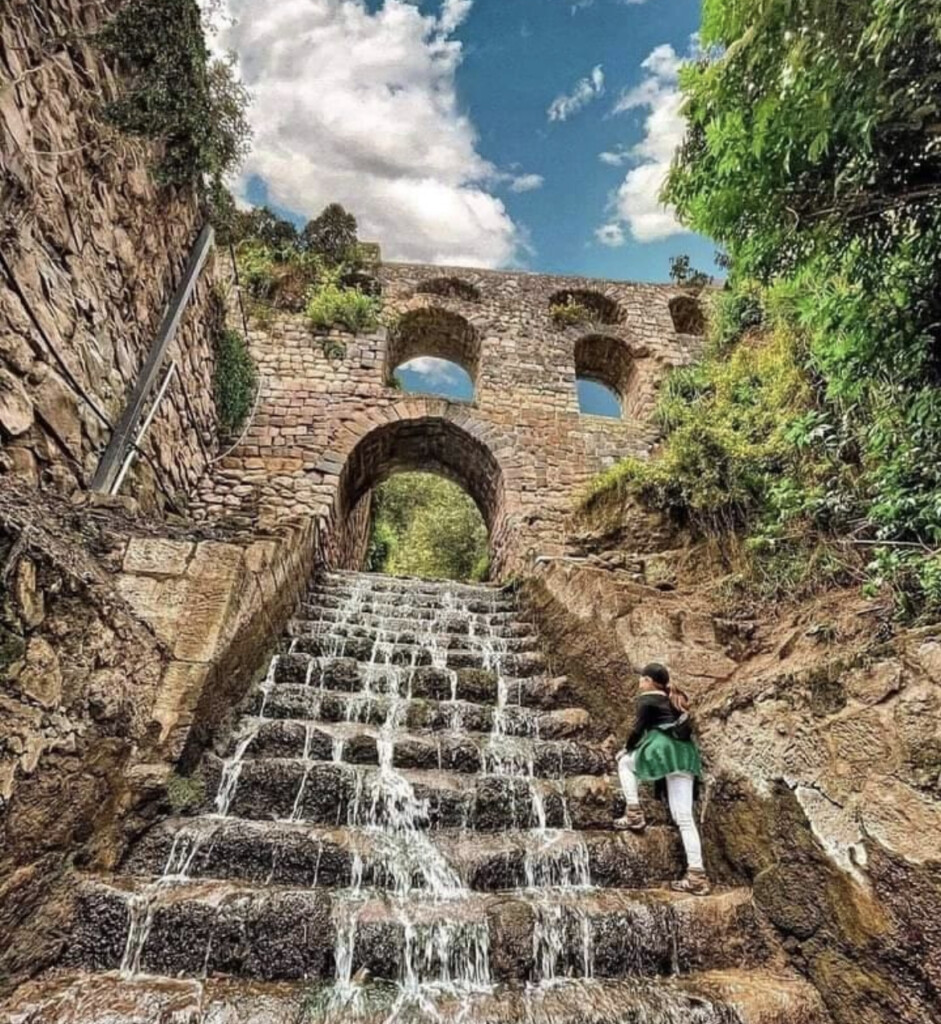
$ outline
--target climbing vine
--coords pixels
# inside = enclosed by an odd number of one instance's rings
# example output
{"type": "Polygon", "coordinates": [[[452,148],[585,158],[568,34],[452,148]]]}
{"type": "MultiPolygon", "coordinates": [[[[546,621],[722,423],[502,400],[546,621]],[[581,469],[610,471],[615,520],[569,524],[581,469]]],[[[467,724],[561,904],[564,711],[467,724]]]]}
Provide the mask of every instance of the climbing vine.
{"type": "Polygon", "coordinates": [[[246,88],[237,80],[231,60],[210,58],[206,43],[201,12],[196,0],[133,0],[121,8],[96,39],[104,52],[115,60],[123,74],[121,94],[104,108],[105,117],[122,131],[160,142],[161,155],[153,171],[159,182],[180,185],[194,183],[212,203],[224,193],[223,178],[237,167],[247,152],[251,134],[246,115],[249,97],[246,88]]]}
{"type": "Polygon", "coordinates": [[[251,410],[258,385],[257,370],[241,333],[228,328],[219,334],[216,344],[216,362],[214,374],[214,390],[219,426],[223,436],[234,436],[242,428],[251,410]]]}

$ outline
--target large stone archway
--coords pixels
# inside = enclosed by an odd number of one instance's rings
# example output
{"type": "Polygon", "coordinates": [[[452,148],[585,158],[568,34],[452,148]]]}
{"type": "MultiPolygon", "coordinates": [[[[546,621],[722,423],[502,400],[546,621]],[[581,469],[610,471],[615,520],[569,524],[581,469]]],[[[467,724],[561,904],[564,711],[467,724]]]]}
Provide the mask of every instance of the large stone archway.
{"type": "Polygon", "coordinates": [[[397,419],[370,430],[350,452],[339,475],[325,546],[327,563],[339,568],[359,568],[363,560],[369,532],[370,495],[373,489],[398,471],[420,471],[436,473],[461,486],[476,503],[488,528],[492,560],[498,572],[508,558],[506,525],[507,513],[506,490],[503,470],[488,444],[465,426],[460,426],[446,416],[429,414],[407,419],[397,419]]]}
{"type": "Polygon", "coordinates": [[[256,413],[240,443],[222,459],[200,486],[201,515],[247,527],[277,531],[292,520],[314,518],[322,527],[320,545],[333,564],[350,564],[355,527],[364,528],[363,494],[395,467],[430,469],[462,482],[481,506],[490,525],[496,575],[525,574],[531,556],[563,554],[579,497],[594,475],[626,456],[644,457],[658,439],[653,411],[659,382],[672,366],[688,362],[700,340],[676,332],[668,302],[681,293],[676,288],[493,271],[387,264],[381,268],[383,319],[377,330],[354,336],[336,329],[326,338],[312,332],[302,315],[283,311],[252,327],[249,340],[263,386],[256,413]],[[404,392],[390,383],[389,374],[404,358],[431,354],[460,362],[474,378],[474,399],[460,402],[404,392]],[[626,414],[619,419],[580,415],[575,378],[584,373],[617,386],[626,414]],[[557,321],[552,304],[566,298],[580,302],[591,314],[592,327],[557,321]],[[502,480],[502,504],[489,495],[487,476],[502,480]],[[472,467],[490,465],[489,475],[472,467]]]}

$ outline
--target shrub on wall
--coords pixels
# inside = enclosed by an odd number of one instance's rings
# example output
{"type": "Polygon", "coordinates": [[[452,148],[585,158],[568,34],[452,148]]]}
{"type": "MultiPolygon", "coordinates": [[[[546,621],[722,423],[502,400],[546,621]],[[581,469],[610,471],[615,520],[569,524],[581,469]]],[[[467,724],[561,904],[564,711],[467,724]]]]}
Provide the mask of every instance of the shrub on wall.
{"type": "Polygon", "coordinates": [[[225,436],[233,436],[243,427],[252,407],[258,385],[257,371],[242,334],[227,328],[218,337],[216,347],[216,362],[214,378],[214,390],[220,431],[225,436]]]}
{"type": "Polygon", "coordinates": [[[591,312],[586,306],[574,299],[570,298],[563,302],[555,303],[550,306],[550,314],[555,324],[560,327],[573,326],[589,322],[591,318],[591,312]]]}
{"type": "Polygon", "coordinates": [[[196,0],[133,0],[122,7],[97,37],[102,50],[117,61],[125,76],[121,95],[106,107],[104,116],[120,130],[161,142],[162,157],[154,170],[159,181],[172,184],[194,184],[211,200],[223,192],[222,179],[239,165],[249,147],[250,131],[246,116],[248,93],[236,78],[229,60],[211,60],[206,44],[200,10],[196,0]]]}
{"type": "Polygon", "coordinates": [[[340,326],[354,333],[370,330],[378,326],[379,304],[377,299],[366,295],[357,288],[345,288],[334,279],[329,277],[321,283],[311,288],[308,293],[305,311],[311,326],[320,330],[340,326]]]}

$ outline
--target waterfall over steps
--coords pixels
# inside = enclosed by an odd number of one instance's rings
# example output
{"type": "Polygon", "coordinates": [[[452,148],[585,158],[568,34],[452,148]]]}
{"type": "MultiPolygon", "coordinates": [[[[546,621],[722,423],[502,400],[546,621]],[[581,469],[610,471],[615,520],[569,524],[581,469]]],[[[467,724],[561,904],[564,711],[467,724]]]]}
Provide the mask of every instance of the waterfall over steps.
{"type": "Polygon", "coordinates": [[[87,877],[77,896],[77,921],[61,974],[21,998],[19,1024],[59,1021],[196,1024],[425,1021],[626,1024],[823,1024],[827,1019],[811,989],[786,970],[745,889],[720,891],[703,899],[672,894],[666,884],[684,868],[678,837],[661,806],[651,803],[644,835],[621,834],[611,827],[624,808],[610,756],[598,743],[599,731],[565,679],[552,676],[535,633],[505,589],[331,572],[316,579],[257,690],[251,694],[227,750],[206,757],[207,796],[195,813],[159,822],[135,845],[116,877],[87,877]]]}

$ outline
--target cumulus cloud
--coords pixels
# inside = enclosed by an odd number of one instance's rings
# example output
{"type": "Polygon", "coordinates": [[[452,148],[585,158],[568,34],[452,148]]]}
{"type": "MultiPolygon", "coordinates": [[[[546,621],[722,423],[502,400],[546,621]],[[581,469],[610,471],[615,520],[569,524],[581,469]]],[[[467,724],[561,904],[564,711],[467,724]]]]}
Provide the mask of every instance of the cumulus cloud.
{"type": "Polygon", "coordinates": [[[603,225],[596,229],[595,234],[596,239],[603,245],[611,247],[618,247],[624,244],[626,240],[624,230],[621,224],[615,222],[611,222],[603,225]]]}
{"type": "Polygon", "coordinates": [[[562,93],[554,99],[547,110],[547,116],[550,121],[565,121],[604,93],[604,73],[601,65],[597,65],[588,75],[577,82],[570,93],[562,93]]]}
{"type": "Polygon", "coordinates": [[[229,0],[218,43],[237,54],[242,78],[254,96],[250,113],[255,142],[236,189],[242,191],[254,177],[267,185],[269,201],[305,216],[316,215],[328,202],[339,201],[358,216],[361,237],[381,242],[386,258],[483,266],[503,266],[514,259],[521,233],[493,189],[506,177],[478,153],[475,128],[458,103],[454,77],[462,58],[462,44],[452,36],[471,10],[474,0],[444,0],[436,16],[424,14],[408,0],[387,0],[374,12],[361,0],[282,0],[264,5],[254,0],[229,0]]]}
{"type": "Polygon", "coordinates": [[[431,393],[459,400],[467,400],[473,397],[473,384],[467,373],[458,365],[449,361],[433,357],[418,357],[403,364],[397,368],[396,375],[401,382],[405,391],[409,393],[431,393]]]}
{"type": "Polygon", "coordinates": [[[678,73],[683,61],[670,45],[664,44],[654,49],[642,63],[645,76],[639,85],[623,92],[612,110],[617,114],[639,109],[646,112],[643,138],[635,146],[602,153],[598,158],[611,166],[629,162],[633,164],[612,198],[612,218],[595,233],[605,245],[617,245],[626,240],[626,231],[640,242],[660,240],[686,231],[676,219],[673,211],[660,203],[659,194],[675,152],[685,136],[685,123],[680,112],[682,99],[678,86],[678,73]],[[615,241],[618,236],[613,228],[621,228],[621,242],[615,241]]]}
{"type": "Polygon", "coordinates": [[[526,192],[536,190],[542,187],[544,183],[544,177],[538,174],[529,173],[520,175],[513,178],[510,184],[511,191],[518,193],[526,192]]]}
{"type": "Polygon", "coordinates": [[[436,357],[418,357],[403,364],[399,369],[406,369],[422,376],[429,383],[437,385],[444,385],[461,383],[464,379],[465,375],[461,368],[455,363],[436,357]]]}
{"type": "Polygon", "coordinates": [[[599,154],[599,160],[604,163],[610,166],[620,166],[633,160],[632,152],[630,148],[618,145],[612,150],[604,151],[599,154]]]}

